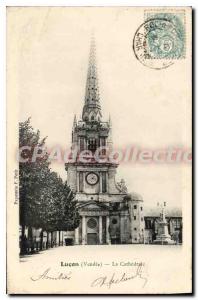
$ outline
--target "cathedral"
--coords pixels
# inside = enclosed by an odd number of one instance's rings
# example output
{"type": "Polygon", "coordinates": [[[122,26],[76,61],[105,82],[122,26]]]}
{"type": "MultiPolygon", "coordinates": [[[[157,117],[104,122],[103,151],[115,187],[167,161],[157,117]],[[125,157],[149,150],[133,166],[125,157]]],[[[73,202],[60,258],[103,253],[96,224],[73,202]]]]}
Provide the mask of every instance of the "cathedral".
{"type": "Polygon", "coordinates": [[[124,180],[116,183],[116,175],[118,164],[107,159],[96,160],[94,157],[89,155],[90,151],[93,155],[99,148],[101,157],[105,157],[107,149],[109,151],[113,150],[112,131],[112,127],[110,119],[107,121],[103,121],[98,82],[95,52],[95,44],[93,39],[91,45],[84,103],[81,120],[77,120],[75,116],[72,131],[72,149],[78,149],[78,153],[83,156],[83,160],[76,159],[71,162],[67,162],[65,166],[67,173],[67,181],[70,188],[74,191],[78,206],[80,217],[80,225],[72,234],[73,244],[78,245],[126,244],[137,243],[144,243],[144,229],[145,225],[144,220],[143,200],[140,195],[133,193],[128,193],[124,180]]]}

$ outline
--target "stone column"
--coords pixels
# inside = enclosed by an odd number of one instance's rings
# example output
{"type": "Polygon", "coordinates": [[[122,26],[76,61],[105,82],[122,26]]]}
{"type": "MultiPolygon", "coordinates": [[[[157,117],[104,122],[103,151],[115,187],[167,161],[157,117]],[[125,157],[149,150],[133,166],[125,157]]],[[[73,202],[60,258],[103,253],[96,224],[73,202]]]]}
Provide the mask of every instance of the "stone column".
{"type": "Polygon", "coordinates": [[[102,192],[102,174],[100,171],[99,176],[99,188],[101,194],[102,192]]]}
{"type": "Polygon", "coordinates": [[[85,245],[86,243],[86,221],[85,216],[82,216],[82,245],[85,245]]]}
{"type": "Polygon", "coordinates": [[[107,244],[111,244],[109,232],[109,222],[110,224],[109,216],[106,216],[106,242],[107,244]]]}
{"type": "Polygon", "coordinates": [[[106,172],[106,191],[108,194],[109,190],[109,183],[108,180],[109,182],[108,178],[109,180],[108,176],[108,172],[106,172]]]}
{"type": "Polygon", "coordinates": [[[102,216],[99,216],[99,244],[102,244],[103,243],[102,238],[102,216]]]}
{"type": "Polygon", "coordinates": [[[76,191],[79,192],[79,172],[75,173],[77,174],[76,178],[77,176],[76,180],[77,178],[77,184],[76,191]]]}
{"type": "Polygon", "coordinates": [[[75,245],[79,245],[79,228],[78,226],[75,230],[75,245]]]}

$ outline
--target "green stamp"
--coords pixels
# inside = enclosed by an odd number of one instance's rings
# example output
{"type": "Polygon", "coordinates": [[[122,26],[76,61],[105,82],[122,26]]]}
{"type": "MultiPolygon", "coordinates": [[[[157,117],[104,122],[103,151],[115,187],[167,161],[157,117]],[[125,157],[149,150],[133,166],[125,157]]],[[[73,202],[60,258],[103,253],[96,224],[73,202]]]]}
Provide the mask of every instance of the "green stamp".
{"type": "Polygon", "coordinates": [[[145,43],[148,56],[151,59],[180,59],[185,57],[185,41],[186,37],[185,30],[185,17],[184,13],[179,13],[151,12],[147,12],[145,15],[145,21],[147,22],[147,26],[150,26],[146,30],[145,43]]]}

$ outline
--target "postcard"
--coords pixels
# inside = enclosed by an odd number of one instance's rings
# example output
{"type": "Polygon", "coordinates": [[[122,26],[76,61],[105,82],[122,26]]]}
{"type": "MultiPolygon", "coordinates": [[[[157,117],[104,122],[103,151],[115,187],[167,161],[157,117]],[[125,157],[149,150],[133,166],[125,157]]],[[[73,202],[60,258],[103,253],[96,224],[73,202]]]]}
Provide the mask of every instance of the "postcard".
{"type": "Polygon", "coordinates": [[[192,288],[192,87],[192,7],[26,7],[8,6],[7,11],[7,294],[14,294],[161,294],[192,294],[192,288]]]}

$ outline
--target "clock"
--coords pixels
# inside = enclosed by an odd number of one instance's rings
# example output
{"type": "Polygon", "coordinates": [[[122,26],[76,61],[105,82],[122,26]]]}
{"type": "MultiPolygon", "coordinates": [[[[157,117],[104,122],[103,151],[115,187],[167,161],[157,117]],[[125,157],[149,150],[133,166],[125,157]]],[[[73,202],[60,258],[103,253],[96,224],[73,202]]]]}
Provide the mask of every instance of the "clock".
{"type": "Polygon", "coordinates": [[[86,179],[87,183],[91,185],[94,185],[98,182],[99,178],[97,174],[92,172],[91,172],[87,174],[86,179]]]}

